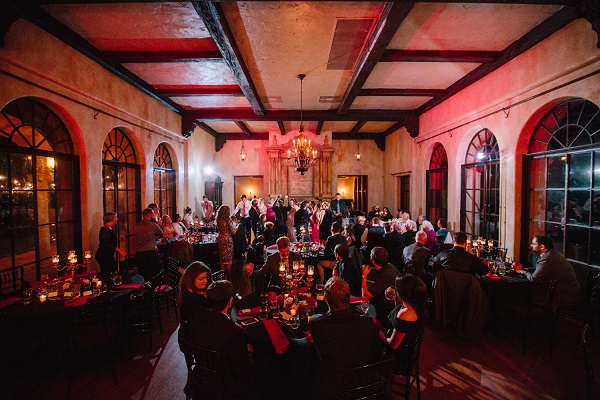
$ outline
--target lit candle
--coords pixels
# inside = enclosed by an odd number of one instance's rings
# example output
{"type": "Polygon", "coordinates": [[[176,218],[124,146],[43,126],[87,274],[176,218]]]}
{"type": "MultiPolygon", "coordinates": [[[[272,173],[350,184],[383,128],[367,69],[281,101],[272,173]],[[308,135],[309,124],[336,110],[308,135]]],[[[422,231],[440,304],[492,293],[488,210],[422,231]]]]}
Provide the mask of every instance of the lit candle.
{"type": "Polygon", "coordinates": [[[309,265],[308,267],[308,271],[307,272],[308,276],[313,276],[314,274],[314,267],[313,265],[309,265]]]}
{"type": "Polygon", "coordinates": [[[297,310],[295,308],[291,308],[290,310],[290,314],[292,317],[296,316],[296,314],[297,310]]]}
{"type": "Polygon", "coordinates": [[[97,288],[98,287],[101,287],[102,285],[102,281],[100,280],[99,279],[96,283],[97,288]]]}
{"type": "Polygon", "coordinates": [[[45,303],[47,299],[47,295],[45,294],[40,294],[39,299],[40,303],[45,303]]]}
{"type": "Polygon", "coordinates": [[[488,241],[488,246],[491,247],[493,247],[493,241],[491,240],[488,241]]]}
{"type": "Polygon", "coordinates": [[[293,262],[293,271],[296,272],[299,270],[299,266],[298,262],[293,262]]]}
{"type": "Polygon", "coordinates": [[[89,251],[85,251],[84,256],[85,259],[87,260],[91,259],[92,255],[91,257],[91,251],[87,250],[89,251]]]}
{"type": "Polygon", "coordinates": [[[285,272],[285,264],[283,263],[281,263],[279,267],[279,272],[281,273],[285,272]]]}
{"type": "Polygon", "coordinates": [[[59,255],[54,255],[52,258],[52,263],[54,264],[58,264],[59,262],[59,255]]]}
{"type": "Polygon", "coordinates": [[[68,259],[70,260],[75,257],[76,257],[76,253],[75,250],[70,250],[68,254],[68,259]]]}
{"type": "Polygon", "coordinates": [[[77,264],[77,260],[78,261],[76,256],[75,256],[68,261],[72,264],[77,264]]]}

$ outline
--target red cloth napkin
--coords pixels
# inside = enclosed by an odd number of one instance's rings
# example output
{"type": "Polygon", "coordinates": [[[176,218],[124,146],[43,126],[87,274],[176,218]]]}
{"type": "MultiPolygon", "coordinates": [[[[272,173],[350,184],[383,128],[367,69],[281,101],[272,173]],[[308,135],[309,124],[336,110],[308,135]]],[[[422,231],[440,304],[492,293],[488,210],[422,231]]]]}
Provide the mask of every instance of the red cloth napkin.
{"type": "Polygon", "coordinates": [[[21,301],[21,298],[13,297],[5,299],[1,301],[0,302],[0,309],[7,307],[11,305],[20,301],[21,301]]]}
{"type": "Polygon", "coordinates": [[[303,287],[298,287],[298,293],[304,293],[310,291],[310,287],[302,286],[303,287]]]}
{"type": "Polygon", "coordinates": [[[351,297],[349,303],[350,304],[352,305],[359,304],[363,301],[362,297],[351,297]]]}
{"type": "Polygon", "coordinates": [[[258,306],[256,307],[249,310],[251,311],[245,312],[243,311],[245,310],[238,310],[238,316],[253,316],[258,315],[260,310],[260,306],[258,306]]]}
{"type": "Polygon", "coordinates": [[[282,354],[291,346],[285,335],[276,321],[272,319],[263,320],[263,323],[272,343],[275,350],[276,354],[282,354]]]}
{"type": "Polygon", "coordinates": [[[494,275],[490,273],[487,274],[483,276],[486,278],[492,280],[501,280],[502,278],[496,275],[494,275]]]}
{"type": "Polygon", "coordinates": [[[81,306],[86,304],[89,298],[94,297],[92,296],[84,296],[73,299],[64,301],[64,306],[67,307],[72,307],[81,306]]]}
{"type": "Polygon", "coordinates": [[[306,330],[308,331],[305,331],[307,341],[311,343],[314,343],[314,341],[311,334],[310,330],[306,330]]]}
{"type": "Polygon", "coordinates": [[[141,284],[121,284],[121,285],[114,287],[117,289],[138,289],[143,285],[141,284]]]}
{"type": "Polygon", "coordinates": [[[277,299],[277,295],[276,292],[272,291],[269,291],[268,294],[268,299],[269,303],[271,301],[275,301],[277,299]]]}

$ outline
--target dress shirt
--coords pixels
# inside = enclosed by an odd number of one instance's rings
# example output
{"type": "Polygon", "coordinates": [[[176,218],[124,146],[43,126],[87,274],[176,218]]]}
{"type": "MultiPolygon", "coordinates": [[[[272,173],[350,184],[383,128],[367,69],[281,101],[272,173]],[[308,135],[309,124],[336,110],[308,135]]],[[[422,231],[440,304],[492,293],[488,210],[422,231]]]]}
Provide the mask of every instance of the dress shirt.
{"type": "Polygon", "coordinates": [[[250,200],[244,199],[239,202],[236,206],[232,213],[232,216],[236,214],[239,210],[240,212],[240,217],[243,218],[249,218],[249,211],[252,206],[252,204],[250,200]]]}

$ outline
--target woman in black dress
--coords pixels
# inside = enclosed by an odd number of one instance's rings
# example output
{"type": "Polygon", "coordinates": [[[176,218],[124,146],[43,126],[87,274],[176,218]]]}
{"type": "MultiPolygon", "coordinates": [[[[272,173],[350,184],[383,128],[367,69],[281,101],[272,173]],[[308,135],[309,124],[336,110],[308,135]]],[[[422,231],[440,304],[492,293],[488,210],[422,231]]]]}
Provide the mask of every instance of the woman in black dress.
{"type": "Polygon", "coordinates": [[[333,216],[332,212],[329,207],[329,202],[323,202],[321,212],[323,216],[321,220],[321,224],[319,226],[319,236],[321,243],[325,243],[327,239],[331,234],[331,226],[333,222],[333,216]]]}
{"type": "Polygon", "coordinates": [[[99,234],[99,246],[95,255],[95,257],[99,264],[101,273],[107,279],[111,271],[117,271],[118,265],[114,255],[115,251],[118,252],[121,257],[125,257],[127,253],[117,246],[117,236],[113,229],[118,220],[116,213],[112,212],[104,213],[103,220],[104,225],[101,228],[99,234]]]}

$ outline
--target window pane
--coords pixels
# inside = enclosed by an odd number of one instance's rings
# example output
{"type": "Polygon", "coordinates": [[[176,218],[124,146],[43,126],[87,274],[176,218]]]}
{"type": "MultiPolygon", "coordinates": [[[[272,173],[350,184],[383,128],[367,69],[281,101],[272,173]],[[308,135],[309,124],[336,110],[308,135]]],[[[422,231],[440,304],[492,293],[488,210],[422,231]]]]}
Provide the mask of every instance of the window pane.
{"type": "Polygon", "coordinates": [[[116,211],[115,202],[115,196],[114,198],[115,193],[114,191],[110,191],[106,190],[104,193],[105,201],[105,212],[111,212],[116,211]]]}
{"type": "Polygon", "coordinates": [[[545,188],[546,182],[546,159],[532,159],[530,165],[530,188],[545,188]]]}
{"type": "Polygon", "coordinates": [[[565,191],[561,190],[552,190],[547,192],[548,197],[547,210],[547,220],[551,221],[556,222],[564,223],[564,201],[565,191]]]}
{"type": "Polygon", "coordinates": [[[569,159],[569,187],[574,188],[589,188],[591,185],[591,153],[581,153],[577,154],[572,154],[569,159]]]}
{"type": "Polygon", "coordinates": [[[594,170],[593,168],[594,176],[594,182],[593,184],[595,188],[600,187],[600,151],[596,151],[595,153],[594,151],[594,170]]]}
{"type": "Polygon", "coordinates": [[[12,184],[13,190],[29,190],[33,189],[33,169],[32,156],[28,156],[26,155],[13,153],[11,156],[11,162],[12,184]]]}
{"type": "Polygon", "coordinates": [[[55,186],[54,179],[55,159],[52,157],[48,157],[36,156],[36,170],[37,190],[53,190],[55,186]]]}
{"type": "Polygon", "coordinates": [[[6,266],[10,268],[11,264],[10,256],[12,252],[11,243],[10,209],[9,196],[9,191],[0,191],[0,237],[2,238],[0,241],[0,266],[3,266],[4,257],[9,257],[8,263],[6,266]]]}
{"type": "Polygon", "coordinates": [[[588,228],[581,227],[567,226],[566,247],[566,257],[580,261],[587,261],[588,243],[588,228]]]}
{"type": "Polygon", "coordinates": [[[44,191],[37,191],[38,213],[38,224],[47,224],[51,222],[54,223],[56,219],[55,205],[54,196],[54,192],[44,191]]]}
{"type": "Polygon", "coordinates": [[[578,224],[589,225],[590,191],[568,191],[567,222],[569,224],[578,224]]]}
{"type": "Polygon", "coordinates": [[[546,233],[541,233],[547,235],[551,238],[555,248],[562,253],[564,252],[563,246],[564,230],[563,225],[559,224],[551,223],[546,223],[546,233]]]}
{"type": "Polygon", "coordinates": [[[70,223],[59,223],[57,227],[58,248],[57,252],[61,257],[61,259],[65,259],[69,251],[75,249],[73,229],[73,225],[70,223]]]}
{"type": "Polygon", "coordinates": [[[595,226],[600,226],[600,191],[594,191],[593,194],[593,199],[591,207],[592,219],[592,225],[595,226]]]}
{"type": "Polygon", "coordinates": [[[40,258],[42,259],[50,257],[55,254],[57,254],[57,246],[56,237],[51,226],[49,225],[40,226],[38,231],[39,239],[40,258]]]}
{"type": "Polygon", "coordinates": [[[565,156],[557,156],[555,157],[550,157],[547,159],[548,165],[548,175],[547,179],[549,188],[565,188],[565,172],[566,166],[564,160],[560,160],[565,156]]]}
{"type": "Polygon", "coordinates": [[[73,192],[67,191],[56,191],[57,200],[58,214],[58,218],[59,222],[70,221],[74,220],[73,209],[73,192]]]}

